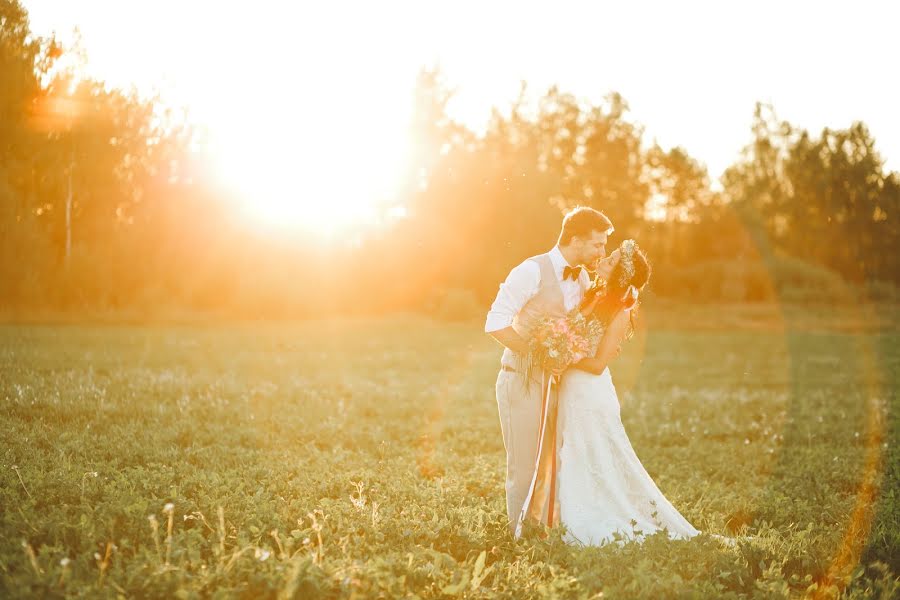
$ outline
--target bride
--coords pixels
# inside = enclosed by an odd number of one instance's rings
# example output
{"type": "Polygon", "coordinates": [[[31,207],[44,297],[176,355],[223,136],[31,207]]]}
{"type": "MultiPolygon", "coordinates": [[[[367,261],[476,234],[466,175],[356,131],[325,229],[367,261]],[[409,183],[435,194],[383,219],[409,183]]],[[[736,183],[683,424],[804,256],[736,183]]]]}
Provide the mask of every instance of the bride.
{"type": "MultiPolygon", "coordinates": [[[[564,524],[566,541],[588,545],[600,545],[615,540],[616,534],[625,539],[641,539],[645,535],[664,529],[674,538],[690,538],[700,533],[672,505],[662,494],[637,457],[622,424],[618,398],[607,365],[618,354],[621,343],[631,336],[639,292],[649,280],[650,267],[645,255],[632,240],[626,240],[617,251],[620,255],[603,293],[597,285],[587,292],[582,308],[604,325],[604,332],[594,357],[584,359],[565,372],[560,379],[555,440],[541,440],[557,450],[556,468],[546,480],[558,485],[549,525],[564,524]]],[[[519,523],[529,515],[540,514],[541,508],[535,509],[533,496],[528,496],[519,523]]],[[[535,481],[545,476],[537,465],[535,481]]],[[[553,428],[550,424],[545,436],[552,437],[553,428]]]]}

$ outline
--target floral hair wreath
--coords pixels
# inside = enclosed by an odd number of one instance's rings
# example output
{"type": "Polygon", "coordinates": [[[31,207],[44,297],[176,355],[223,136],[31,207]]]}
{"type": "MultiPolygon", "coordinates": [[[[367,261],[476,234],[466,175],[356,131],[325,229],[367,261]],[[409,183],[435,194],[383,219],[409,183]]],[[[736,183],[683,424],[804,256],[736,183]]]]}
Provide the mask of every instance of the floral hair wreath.
{"type": "Polygon", "coordinates": [[[619,280],[620,287],[626,288],[625,292],[622,298],[622,303],[629,312],[637,303],[639,296],[639,291],[631,282],[635,272],[633,257],[637,245],[633,239],[627,239],[621,243],[621,257],[620,262],[622,270],[619,280]]]}
{"type": "Polygon", "coordinates": [[[633,259],[636,243],[633,239],[629,239],[622,242],[621,247],[621,255],[620,262],[622,270],[619,280],[620,287],[624,288],[629,285],[635,273],[635,269],[633,259]]]}

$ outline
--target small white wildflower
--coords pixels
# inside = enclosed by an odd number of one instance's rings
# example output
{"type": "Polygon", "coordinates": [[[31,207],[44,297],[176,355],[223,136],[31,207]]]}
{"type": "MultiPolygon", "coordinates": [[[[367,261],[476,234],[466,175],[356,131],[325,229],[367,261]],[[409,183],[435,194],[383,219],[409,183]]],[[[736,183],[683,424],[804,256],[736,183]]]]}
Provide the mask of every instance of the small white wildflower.
{"type": "Polygon", "coordinates": [[[174,511],[174,504],[170,502],[166,504],[165,505],[163,509],[165,513],[170,513],[174,511]]]}
{"type": "Polygon", "coordinates": [[[95,552],[93,556],[94,556],[95,560],[100,561],[102,557],[101,556],[98,552],[95,552]]]}
{"type": "Polygon", "coordinates": [[[68,557],[65,557],[60,560],[60,566],[64,567],[64,568],[68,566],[69,565],[71,561],[68,557]]]}
{"type": "Polygon", "coordinates": [[[261,548],[257,548],[255,552],[255,557],[261,562],[267,560],[271,555],[270,551],[261,548]]]}
{"type": "Polygon", "coordinates": [[[152,515],[152,514],[148,516],[148,521],[152,523],[155,523],[157,519],[156,519],[155,515],[152,515]]]}
{"type": "Polygon", "coordinates": [[[310,544],[310,539],[309,537],[307,537],[302,540],[303,545],[307,545],[310,544]]]}

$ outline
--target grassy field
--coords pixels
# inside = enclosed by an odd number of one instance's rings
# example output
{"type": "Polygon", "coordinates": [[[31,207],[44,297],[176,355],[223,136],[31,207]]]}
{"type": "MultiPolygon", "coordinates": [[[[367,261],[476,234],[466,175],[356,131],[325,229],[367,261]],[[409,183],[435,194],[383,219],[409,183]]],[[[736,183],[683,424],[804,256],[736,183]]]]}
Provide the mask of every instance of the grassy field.
{"type": "Polygon", "coordinates": [[[773,319],[727,318],[728,328],[694,328],[703,316],[678,317],[639,335],[614,367],[625,425],[638,454],[663,491],[696,527],[711,533],[754,535],[734,548],[725,548],[707,536],[680,542],[653,535],[642,545],[578,549],[561,544],[557,535],[514,542],[507,536],[503,493],[504,454],[493,390],[500,349],[472,324],[442,324],[416,317],[281,324],[130,326],[0,326],[0,436],[0,596],[7,597],[430,597],[748,597],[891,597],[900,594],[900,399],[900,333],[897,328],[813,325],[802,310],[773,319]]]}

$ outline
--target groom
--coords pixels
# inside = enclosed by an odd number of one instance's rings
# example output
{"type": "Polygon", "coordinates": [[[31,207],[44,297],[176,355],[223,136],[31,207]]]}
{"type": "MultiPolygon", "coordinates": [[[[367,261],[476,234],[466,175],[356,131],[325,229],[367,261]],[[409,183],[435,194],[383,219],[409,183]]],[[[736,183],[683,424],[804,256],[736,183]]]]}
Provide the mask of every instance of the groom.
{"type": "Polygon", "coordinates": [[[612,260],[605,260],[607,239],[613,230],[612,222],[601,212],[588,207],[577,207],[565,215],[557,245],[547,253],[529,258],[514,268],[502,284],[487,316],[485,330],[505,347],[496,384],[496,394],[503,438],[507,456],[506,501],[511,531],[515,533],[516,521],[525,501],[534,471],[540,429],[541,393],[540,377],[525,380],[521,358],[527,354],[530,332],[543,317],[562,317],[579,304],[591,280],[584,266],[596,264],[598,275],[607,279],[614,265],[612,260]]]}

